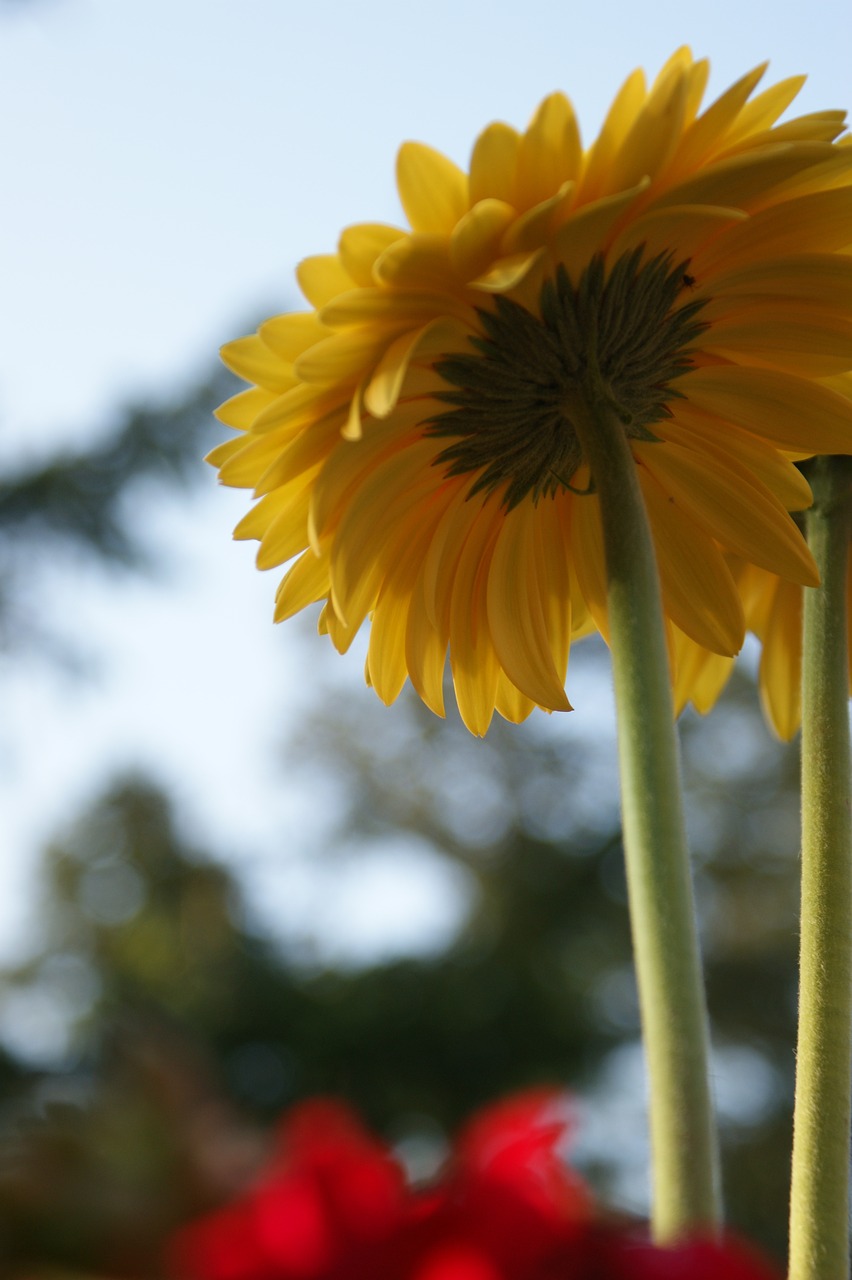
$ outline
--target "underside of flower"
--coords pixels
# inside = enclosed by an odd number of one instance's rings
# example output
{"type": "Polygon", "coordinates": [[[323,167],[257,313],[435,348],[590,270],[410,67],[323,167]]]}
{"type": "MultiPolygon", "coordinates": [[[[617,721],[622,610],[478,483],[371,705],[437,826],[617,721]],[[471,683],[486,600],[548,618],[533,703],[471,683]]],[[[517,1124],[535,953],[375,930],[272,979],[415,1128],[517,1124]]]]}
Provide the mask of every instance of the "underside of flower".
{"type": "Polygon", "coordinates": [[[623,425],[647,511],[660,575],[677,701],[709,705],[745,635],[745,614],[733,564],[745,563],[801,586],[818,582],[815,565],[789,512],[808,507],[811,490],[794,462],[809,455],[852,453],[852,147],[837,144],[845,115],[831,110],[777,123],[803,82],[793,79],[754,94],[765,67],[751,71],[702,112],[708,66],[681,48],[648,88],[640,71],[625,82],[596,141],[584,151],[571,102],[558,92],[544,100],[525,131],[493,123],[475,141],[468,173],[424,144],[404,143],[396,172],[407,228],[369,222],[345,229],[336,252],[306,259],[297,274],[311,310],[275,317],[222,352],[231,368],[253,385],[220,408],[219,417],[239,433],[211,455],[224,483],[251,488],[258,500],[235,534],[260,540],[259,568],[289,564],[275,597],[277,621],[320,602],[319,627],[342,653],[368,621],[367,679],[384,701],[393,702],[408,679],[429,707],[442,714],[447,660],[463,720],[475,733],[484,733],[495,711],[518,722],[534,708],[569,709],[564,683],[571,640],[596,629],[608,638],[607,582],[598,492],[575,433],[578,411],[593,403],[623,425]]]}
{"type": "Polygon", "coordinates": [[[431,421],[428,434],[455,440],[435,459],[435,465],[448,464],[447,476],[476,474],[469,495],[500,488],[504,505],[509,510],[529,496],[534,502],[561,489],[574,489],[572,479],[584,460],[572,419],[577,401],[605,395],[630,439],[655,441],[652,426],[671,415],[666,402],[678,393],[670,384],[690,367],[691,346],[705,327],[695,318],[705,299],[677,304],[685,286],[687,261],[673,267],[670,258],[660,254],[643,264],[641,247],[623,255],[607,274],[602,256],[594,256],[575,287],[563,265],[541,287],[538,316],[510,298],[497,296],[495,310],[478,309],[485,336],[469,339],[478,354],[439,359],[434,369],[457,390],[436,393],[438,398],[456,407],[431,421]]]}

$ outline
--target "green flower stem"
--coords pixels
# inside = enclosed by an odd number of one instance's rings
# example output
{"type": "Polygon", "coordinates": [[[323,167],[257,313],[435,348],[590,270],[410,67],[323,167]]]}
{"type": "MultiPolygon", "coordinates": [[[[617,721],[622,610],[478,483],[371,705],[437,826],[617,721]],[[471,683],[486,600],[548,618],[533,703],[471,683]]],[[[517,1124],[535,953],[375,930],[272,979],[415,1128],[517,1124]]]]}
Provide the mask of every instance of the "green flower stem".
{"type": "Polygon", "coordinates": [[[643,1034],[649,1077],[653,1200],[652,1227],[656,1241],[668,1243],[698,1227],[713,1227],[720,1218],[718,1155],[709,1085],[707,1019],[681,795],[679,757],[656,559],[635,463],[623,425],[602,384],[586,389],[584,402],[570,408],[572,421],[590,467],[601,510],[608,584],[608,613],[617,713],[624,842],[631,923],[643,1034]]]}
{"type": "Polygon", "coordinates": [[[799,1017],[794,1123],[790,1237],[790,1280],[845,1280],[849,1275],[849,1242],[850,1076],[852,1072],[852,834],[850,830],[850,778],[849,681],[847,645],[847,563],[850,534],[850,460],[843,458],[816,458],[806,471],[814,492],[814,505],[807,513],[807,538],[821,574],[821,587],[805,591],[802,690],[802,880],[799,1017]]]}

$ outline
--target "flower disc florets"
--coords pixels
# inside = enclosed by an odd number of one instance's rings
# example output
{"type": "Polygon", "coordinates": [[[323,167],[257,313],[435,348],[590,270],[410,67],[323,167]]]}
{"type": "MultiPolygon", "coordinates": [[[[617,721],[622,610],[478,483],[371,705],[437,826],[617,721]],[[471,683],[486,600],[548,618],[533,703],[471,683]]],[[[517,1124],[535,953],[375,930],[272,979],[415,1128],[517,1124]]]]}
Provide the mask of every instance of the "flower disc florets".
{"type": "Polygon", "coordinates": [[[211,454],[224,483],[252,488],[258,500],[235,534],[260,540],[259,568],[288,564],[275,600],[278,621],[320,602],[319,627],[342,653],[368,621],[367,679],[386,703],[409,681],[428,706],[442,715],[448,661],[462,718],[473,732],[484,733],[495,711],[518,722],[534,708],[569,709],[564,686],[571,640],[594,629],[608,636],[608,591],[598,491],[575,437],[578,399],[608,402],[623,423],[654,539],[678,700],[709,701],[743,640],[746,619],[733,566],[740,561],[804,586],[818,582],[815,565],[789,512],[809,505],[810,491],[794,460],[852,451],[852,146],[837,145],[845,114],[829,110],[778,123],[803,83],[798,77],[755,93],[765,67],[755,69],[702,109],[709,66],[680,48],[651,85],[636,71],[619,91],[596,141],[584,149],[572,105],[560,92],[545,98],[525,131],[495,122],[476,139],[467,172],[423,143],[403,144],[396,174],[405,226],[365,223],[346,228],[335,252],[305,259],[297,273],[309,310],[275,317],[223,350],[225,361],[252,385],[219,409],[220,417],[239,434],[211,454]]]}
{"type": "Polygon", "coordinates": [[[656,440],[651,428],[670,413],[666,402],[678,393],[670,384],[690,367],[691,345],[706,326],[694,319],[704,304],[701,299],[677,305],[686,277],[687,261],[672,268],[670,257],[660,254],[643,265],[641,247],[622,256],[608,274],[599,254],[583,272],[576,288],[563,265],[541,287],[538,316],[510,298],[497,296],[494,310],[478,309],[485,336],[469,339],[478,354],[456,356],[435,362],[435,370],[458,390],[437,393],[437,398],[457,407],[433,419],[428,433],[457,440],[439,454],[435,465],[448,464],[447,476],[478,473],[469,495],[498,488],[508,510],[528,496],[534,500],[572,486],[572,478],[584,460],[571,418],[578,399],[587,399],[603,389],[631,439],[656,440]]]}

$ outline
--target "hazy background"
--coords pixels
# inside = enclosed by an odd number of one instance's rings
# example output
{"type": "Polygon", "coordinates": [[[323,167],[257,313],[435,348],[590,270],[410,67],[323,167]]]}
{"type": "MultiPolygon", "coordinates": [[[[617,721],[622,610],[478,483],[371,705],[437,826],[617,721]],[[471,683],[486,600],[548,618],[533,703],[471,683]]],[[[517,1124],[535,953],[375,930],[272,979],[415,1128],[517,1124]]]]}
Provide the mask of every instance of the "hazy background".
{"type": "MultiPolygon", "coordinates": [[[[542,96],[558,86],[572,95],[588,142],[621,80],[638,63],[651,75],[682,41],[712,59],[711,96],[764,58],[774,79],[804,71],[811,76],[796,106],[803,111],[848,103],[851,15],[845,2],[792,9],[771,4],[653,5],[437,1],[415,16],[389,3],[303,5],[271,0],[8,0],[0,5],[0,114],[7,185],[0,241],[4,304],[0,311],[0,455],[10,470],[104,438],[127,402],[166,403],[212,372],[217,346],[271,311],[299,306],[292,269],[301,257],[333,248],[341,226],[360,220],[400,220],[393,176],[395,150],[404,138],[424,139],[464,163],[477,132],[493,117],[524,125],[542,96]]],[[[275,576],[252,570],[253,546],[229,542],[230,529],[246,507],[246,494],[215,489],[215,476],[200,466],[192,498],[159,493],[136,498],[128,515],[140,536],[165,554],[168,581],[105,584],[81,565],[51,562],[28,591],[30,611],[99,664],[90,682],[72,686],[20,654],[3,692],[3,803],[9,847],[0,872],[0,904],[19,903],[27,848],[53,818],[94,787],[105,762],[140,760],[167,773],[210,834],[270,837],[281,808],[259,784],[271,737],[299,719],[305,671],[319,661],[318,648],[270,625],[275,576]]],[[[360,659],[339,660],[353,697],[360,683],[360,659]]],[[[0,938],[14,934],[15,922],[2,907],[0,938]]],[[[590,699],[575,695],[574,733],[590,699]]]]}
{"type": "MultiPolygon", "coordinates": [[[[405,701],[386,711],[362,685],[362,649],[340,659],[307,619],[271,626],[276,575],[255,571],[252,546],[229,540],[248,495],[219,488],[200,457],[222,437],[209,412],[232,389],[215,349],[274,311],[300,307],[292,271],[300,257],[331,250],[348,222],[401,220],[393,177],[396,148],[406,137],[427,141],[465,165],[474,136],[494,117],[523,127],[544,94],[561,87],[574,99],[588,144],[619,84],[636,64],[652,75],[681,42],[713,61],[709,97],[768,57],[768,81],[807,71],[797,113],[849,104],[852,19],[846,0],[795,9],[765,2],[695,6],[439,0],[417,11],[373,0],[350,6],[247,0],[0,0],[0,120],[6,181],[0,221],[0,813],[1,1040],[9,1060],[8,1125],[43,1112],[51,1089],[72,1087],[74,1115],[130,1115],[139,1098],[131,1087],[115,1105],[108,1044],[137,1045],[118,1013],[132,1010],[172,1072],[191,1041],[228,1103],[259,1124],[300,1094],[332,1087],[354,1098],[386,1132],[421,1143],[487,1096],[533,1078],[559,1079],[585,1092],[587,1166],[620,1204],[641,1210],[646,1200],[641,1071],[620,874],[608,663],[599,645],[579,646],[568,681],[575,712],[474,741],[405,701]],[[169,1056],[161,1019],[166,1016],[182,1047],[169,1056]],[[635,1136],[615,1161],[613,1132],[635,1136]],[[248,1016],[246,991],[264,992],[248,1016]]],[[[719,1045],[718,1087],[738,1168],[778,1169],[771,1192],[742,1172],[738,1217],[780,1249],[795,982],[795,748],[778,749],[759,720],[748,661],[726,707],[704,725],[687,720],[691,815],[719,1045]]],[[[6,1186],[14,1248],[45,1236],[44,1208],[19,1210],[31,1144],[6,1186]]],[[[107,1228],[97,1215],[83,1244],[57,1229],[56,1256],[95,1263],[107,1228]]],[[[216,1187],[193,1185],[186,1206],[216,1200],[216,1187]]],[[[81,1184],[73,1159],[62,1176],[81,1184]]]]}

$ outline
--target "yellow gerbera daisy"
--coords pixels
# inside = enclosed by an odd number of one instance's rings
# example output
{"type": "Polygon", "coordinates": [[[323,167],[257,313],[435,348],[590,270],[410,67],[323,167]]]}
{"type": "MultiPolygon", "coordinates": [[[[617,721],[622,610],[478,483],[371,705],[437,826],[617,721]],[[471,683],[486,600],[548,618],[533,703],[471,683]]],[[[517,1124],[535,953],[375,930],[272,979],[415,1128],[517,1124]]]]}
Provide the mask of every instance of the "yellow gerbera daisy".
{"type": "Polygon", "coordinates": [[[584,152],[571,103],[559,92],[543,100],[525,133],[496,122],[474,144],[469,174],[426,145],[405,143],[398,157],[398,186],[409,229],[367,223],[346,228],[334,254],[308,258],[297,273],[311,310],[276,317],[222,351],[227,365],[254,385],[221,407],[220,418],[242,434],[212,452],[223,483],[253,488],[259,500],[235,536],[260,539],[258,566],[268,568],[296,558],[278,589],[276,620],[322,600],[320,628],[344,652],[365,619],[372,619],[366,677],[386,703],[397,697],[407,677],[430,708],[443,714],[443,674],[448,653],[461,716],[473,733],[485,733],[494,711],[519,722],[535,707],[570,710],[564,687],[570,639],[594,627],[607,635],[606,582],[598,501],[571,420],[591,372],[604,382],[631,446],[652,525],[674,654],[681,635],[721,656],[737,652],[745,632],[743,611],[726,553],[803,585],[817,581],[813,562],[788,511],[808,505],[810,490],[790,459],[821,452],[852,453],[852,403],[823,380],[852,366],[852,259],[840,252],[852,242],[852,149],[836,146],[844,114],[828,111],[776,125],[803,82],[793,78],[753,97],[764,68],[757,68],[700,113],[709,66],[681,48],[649,88],[638,70],[623,85],[595,143],[584,152]]]}

